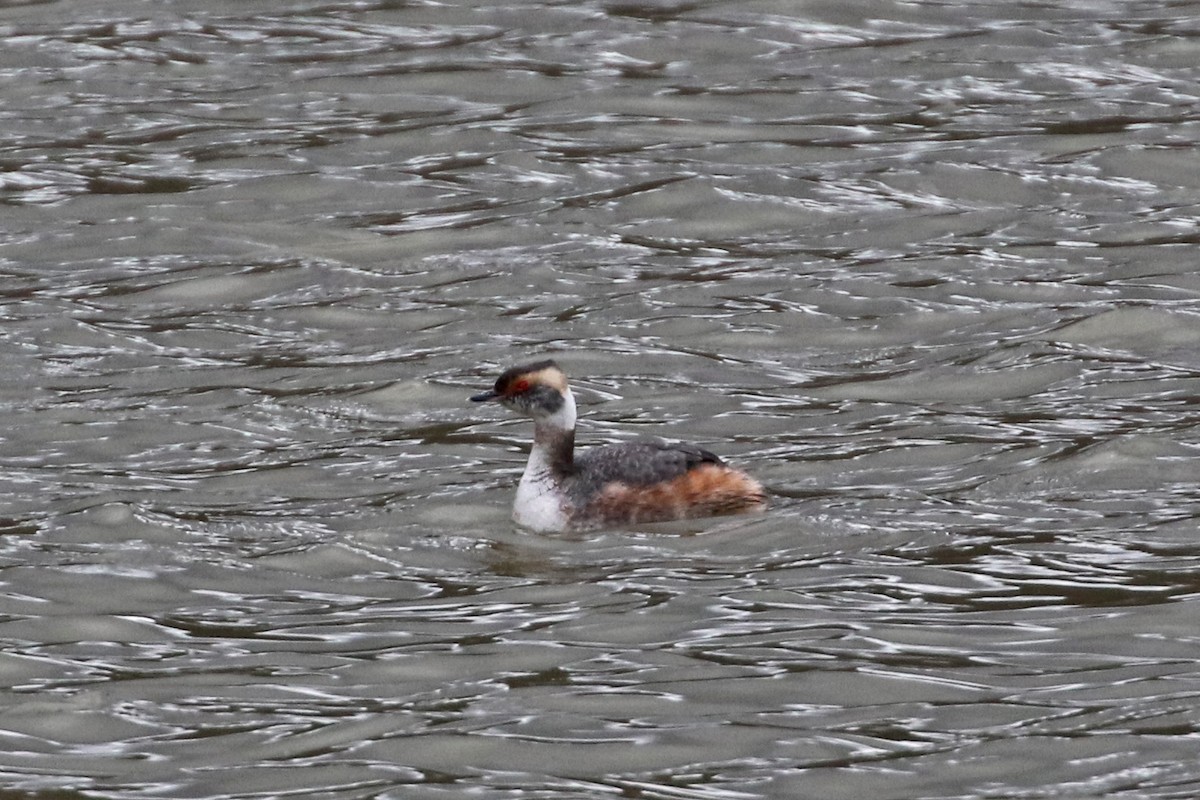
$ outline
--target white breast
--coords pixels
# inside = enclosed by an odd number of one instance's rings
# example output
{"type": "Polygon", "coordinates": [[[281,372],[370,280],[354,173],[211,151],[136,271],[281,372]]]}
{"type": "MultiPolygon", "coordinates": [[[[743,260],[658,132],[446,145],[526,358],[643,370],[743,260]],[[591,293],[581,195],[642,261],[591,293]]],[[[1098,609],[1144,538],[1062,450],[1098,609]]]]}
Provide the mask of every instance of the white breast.
{"type": "Polygon", "coordinates": [[[535,446],[517,489],[512,517],[520,525],[537,531],[550,532],[563,531],[567,529],[569,521],[560,487],[553,481],[545,455],[535,446]]]}

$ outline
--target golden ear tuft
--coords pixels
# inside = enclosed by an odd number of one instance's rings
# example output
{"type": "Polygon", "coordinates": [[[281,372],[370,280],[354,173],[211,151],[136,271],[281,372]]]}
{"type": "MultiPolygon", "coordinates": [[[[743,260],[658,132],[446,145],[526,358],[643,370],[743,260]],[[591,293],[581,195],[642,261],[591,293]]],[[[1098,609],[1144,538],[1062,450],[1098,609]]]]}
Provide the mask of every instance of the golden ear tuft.
{"type": "Polygon", "coordinates": [[[531,383],[547,385],[561,393],[565,393],[568,385],[565,374],[556,366],[547,366],[527,375],[531,383]]]}

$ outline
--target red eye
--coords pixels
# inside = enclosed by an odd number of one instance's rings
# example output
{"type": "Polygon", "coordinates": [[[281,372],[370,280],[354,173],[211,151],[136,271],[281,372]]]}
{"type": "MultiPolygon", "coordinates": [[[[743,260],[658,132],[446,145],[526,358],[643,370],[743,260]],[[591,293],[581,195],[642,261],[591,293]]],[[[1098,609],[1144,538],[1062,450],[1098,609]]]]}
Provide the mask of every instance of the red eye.
{"type": "Polygon", "coordinates": [[[530,387],[529,381],[523,379],[518,381],[513,385],[512,390],[513,393],[522,393],[528,390],[530,387]]]}

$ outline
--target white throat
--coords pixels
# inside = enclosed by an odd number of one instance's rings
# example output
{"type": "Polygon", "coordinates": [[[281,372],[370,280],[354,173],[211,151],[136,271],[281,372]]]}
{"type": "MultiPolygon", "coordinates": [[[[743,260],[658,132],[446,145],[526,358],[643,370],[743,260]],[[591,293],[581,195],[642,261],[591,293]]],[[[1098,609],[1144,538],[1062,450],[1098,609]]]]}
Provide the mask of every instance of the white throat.
{"type": "Polygon", "coordinates": [[[571,391],[568,387],[563,393],[563,403],[558,410],[547,416],[535,419],[535,435],[537,429],[543,427],[554,430],[565,431],[573,430],[576,424],[577,418],[576,405],[571,391]]]}

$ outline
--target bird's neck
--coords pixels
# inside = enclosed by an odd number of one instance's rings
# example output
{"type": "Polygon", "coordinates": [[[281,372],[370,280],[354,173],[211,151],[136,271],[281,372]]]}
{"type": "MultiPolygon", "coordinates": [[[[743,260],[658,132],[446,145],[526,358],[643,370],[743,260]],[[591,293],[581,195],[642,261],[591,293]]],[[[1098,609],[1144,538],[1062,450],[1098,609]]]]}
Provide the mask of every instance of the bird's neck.
{"type": "Polygon", "coordinates": [[[534,440],[530,458],[531,464],[536,460],[545,468],[558,475],[568,474],[573,467],[573,454],[576,419],[576,405],[571,391],[567,389],[564,393],[564,402],[553,414],[535,418],[534,440]]]}

